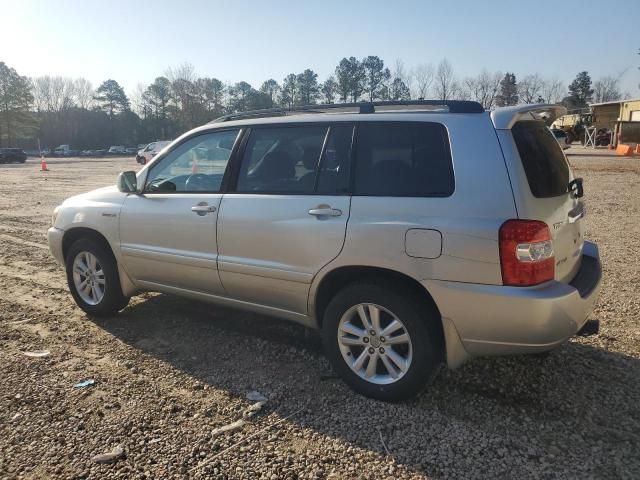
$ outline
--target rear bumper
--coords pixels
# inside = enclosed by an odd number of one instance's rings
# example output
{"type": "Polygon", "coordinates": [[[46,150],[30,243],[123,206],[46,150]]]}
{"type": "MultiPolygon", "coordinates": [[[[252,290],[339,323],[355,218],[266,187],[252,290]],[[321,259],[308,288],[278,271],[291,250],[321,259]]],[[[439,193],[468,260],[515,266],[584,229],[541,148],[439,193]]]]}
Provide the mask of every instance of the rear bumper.
{"type": "Polygon", "coordinates": [[[553,281],[534,287],[511,287],[428,280],[423,283],[433,297],[450,331],[453,325],[455,335],[445,331],[448,349],[455,350],[456,359],[448,357],[449,364],[459,365],[467,356],[503,355],[546,351],[566,341],[581,329],[594,307],[600,292],[602,281],[602,270],[597,246],[590,242],[585,242],[581,267],[573,281],[568,284],[553,281]]]}

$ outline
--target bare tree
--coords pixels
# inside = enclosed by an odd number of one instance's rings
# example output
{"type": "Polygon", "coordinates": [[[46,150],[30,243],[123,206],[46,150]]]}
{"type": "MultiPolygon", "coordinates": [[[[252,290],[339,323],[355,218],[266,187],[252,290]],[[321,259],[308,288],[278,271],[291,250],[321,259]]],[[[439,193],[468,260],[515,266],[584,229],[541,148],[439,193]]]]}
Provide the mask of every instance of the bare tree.
{"type": "Polygon", "coordinates": [[[532,74],[521,78],[517,85],[519,101],[526,104],[538,103],[540,99],[544,102],[544,98],[542,97],[544,81],[538,74],[532,74]]]}
{"type": "Polygon", "coordinates": [[[142,118],[145,118],[150,115],[151,111],[150,105],[145,94],[147,86],[139,82],[133,92],[129,96],[131,104],[132,110],[142,118]]]}
{"type": "Polygon", "coordinates": [[[46,76],[37,78],[32,81],[34,89],[35,104],[38,111],[45,111],[59,113],[68,110],[75,105],[74,96],[74,83],[72,79],[64,77],[55,77],[46,76]]]}
{"type": "Polygon", "coordinates": [[[622,97],[619,85],[619,78],[611,76],[606,76],[597,80],[594,84],[594,90],[593,99],[594,103],[598,103],[618,100],[622,97]]]}
{"type": "Polygon", "coordinates": [[[44,76],[32,79],[32,92],[34,100],[34,105],[37,112],[42,112],[47,111],[51,102],[50,98],[51,94],[51,76],[44,76]]]}
{"type": "Polygon", "coordinates": [[[415,96],[420,99],[427,99],[429,92],[429,90],[434,80],[434,68],[432,64],[418,64],[413,70],[411,76],[415,83],[415,96]]]}
{"type": "Polygon", "coordinates": [[[435,96],[440,100],[447,100],[452,98],[455,94],[458,87],[457,83],[455,79],[453,69],[449,61],[445,58],[438,65],[435,75],[435,96]]]}
{"type": "Polygon", "coordinates": [[[94,91],[91,82],[84,78],[81,77],[74,80],[73,85],[73,98],[77,106],[84,109],[90,109],[93,104],[94,91]]]}
{"type": "Polygon", "coordinates": [[[399,58],[397,58],[394,63],[394,67],[391,78],[393,79],[392,83],[396,79],[400,79],[406,88],[408,88],[411,92],[413,84],[413,80],[412,75],[408,73],[405,67],[403,60],[399,58]]]}
{"type": "Polygon", "coordinates": [[[73,104],[73,83],[71,79],[62,77],[57,77],[45,76],[34,79],[32,83],[34,87],[34,100],[37,110],[57,113],[70,108],[73,104]]]}
{"type": "Polygon", "coordinates": [[[196,78],[195,68],[191,63],[185,62],[176,67],[170,67],[166,70],[165,75],[172,83],[178,80],[184,80],[190,82],[194,82],[196,78]]]}
{"type": "Polygon", "coordinates": [[[463,81],[462,93],[457,96],[461,99],[469,99],[479,102],[487,110],[492,109],[495,105],[496,97],[500,88],[500,82],[503,76],[502,72],[497,72],[491,73],[484,69],[477,77],[467,78],[463,81]]]}
{"type": "Polygon", "coordinates": [[[196,75],[195,70],[192,64],[186,62],[176,67],[169,67],[166,72],[166,77],[169,79],[171,88],[171,96],[174,104],[179,114],[178,116],[183,128],[187,129],[192,128],[196,123],[197,109],[195,103],[196,96],[195,85],[196,75]]]}
{"type": "Polygon", "coordinates": [[[565,90],[564,84],[557,78],[545,79],[541,88],[541,96],[544,102],[552,104],[559,103],[564,96],[565,90]]]}

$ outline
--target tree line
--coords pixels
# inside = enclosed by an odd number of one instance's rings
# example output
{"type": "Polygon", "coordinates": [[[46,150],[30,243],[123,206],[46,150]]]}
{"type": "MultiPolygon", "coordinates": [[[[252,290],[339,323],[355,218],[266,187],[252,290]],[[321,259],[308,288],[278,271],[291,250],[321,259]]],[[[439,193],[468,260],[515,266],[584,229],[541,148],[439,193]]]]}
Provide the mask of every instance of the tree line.
{"type": "Polygon", "coordinates": [[[459,77],[448,60],[444,59],[436,65],[425,63],[407,69],[400,59],[390,68],[376,55],[360,59],[351,57],[341,59],[333,73],[322,81],[312,69],[286,75],[280,82],[271,77],[255,87],[245,81],[226,83],[216,78],[199,76],[192,65],[186,64],[171,68],[148,85],[139,85],[129,96],[115,79],[108,79],[94,89],[91,83],[83,78],[73,79],[59,76],[25,77],[0,61],[0,146],[21,146],[25,148],[36,148],[38,138],[44,148],[66,143],[78,148],[93,148],[114,145],[134,145],[160,139],[171,139],[188,130],[227,113],[275,107],[290,108],[300,105],[386,100],[433,99],[478,101],[486,109],[522,103],[562,103],[571,109],[583,108],[589,103],[621,99],[619,79],[614,76],[603,77],[592,83],[588,71],[580,72],[567,89],[558,78],[546,78],[536,73],[518,77],[512,72],[492,72],[485,70],[472,77],[459,77]]]}

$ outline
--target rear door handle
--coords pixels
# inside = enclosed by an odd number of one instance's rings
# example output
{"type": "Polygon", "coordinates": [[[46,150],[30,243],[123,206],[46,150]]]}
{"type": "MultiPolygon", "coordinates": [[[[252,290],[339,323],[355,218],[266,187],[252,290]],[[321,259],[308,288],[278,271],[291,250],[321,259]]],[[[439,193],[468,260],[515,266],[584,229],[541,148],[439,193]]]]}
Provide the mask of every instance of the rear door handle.
{"type": "Polygon", "coordinates": [[[197,205],[191,207],[191,211],[199,215],[199,216],[203,216],[207,214],[208,213],[215,212],[217,207],[213,206],[209,206],[206,202],[202,202],[197,205]]]}
{"type": "Polygon", "coordinates": [[[308,210],[309,215],[321,217],[319,216],[332,216],[334,217],[342,215],[342,211],[338,209],[334,209],[328,206],[320,206],[313,209],[308,210]]]}

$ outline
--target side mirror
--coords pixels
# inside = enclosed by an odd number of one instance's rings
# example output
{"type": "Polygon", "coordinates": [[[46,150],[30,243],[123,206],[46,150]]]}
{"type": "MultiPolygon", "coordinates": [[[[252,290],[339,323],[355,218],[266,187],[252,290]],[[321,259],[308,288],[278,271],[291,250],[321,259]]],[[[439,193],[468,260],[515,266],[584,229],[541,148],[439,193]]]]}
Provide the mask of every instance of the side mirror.
{"type": "Polygon", "coordinates": [[[137,179],[135,171],[126,171],[120,173],[118,177],[117,186],[119,191],[125,193],[137,193],[137,179]]]}

